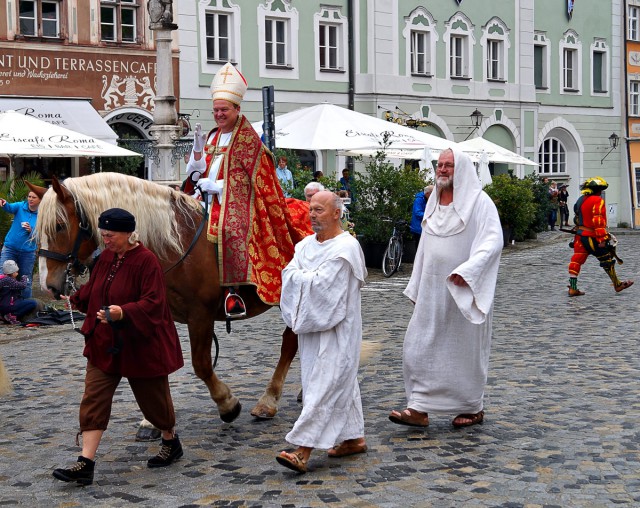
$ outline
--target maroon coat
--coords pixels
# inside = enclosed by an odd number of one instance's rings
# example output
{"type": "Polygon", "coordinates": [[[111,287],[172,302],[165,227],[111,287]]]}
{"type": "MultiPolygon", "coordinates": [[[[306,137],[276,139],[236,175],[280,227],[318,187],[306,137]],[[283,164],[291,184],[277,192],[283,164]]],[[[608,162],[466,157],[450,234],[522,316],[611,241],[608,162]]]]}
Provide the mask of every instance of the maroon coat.
{"type": "Polygon", "coordinates": [[[88,283],[82,286],[69,300],[79,310],[87,314],[82,329],[86,339],[84,354],[92,364],[104,372],[129,377],[147,378],[168,375],[184,365],[179,339],[166,298],[165,287],[161,266],[153,253],[141,244],[137,247],[127,252],[111,283],[107,283],[109,274],[116,256],[114,252],[106,250],[100,256],[92,271],[88,283]],[[100,323],[96,316],[101,306],[118,305],[124,310],[124,319],[116,322],[123,346],[117,355],[107,351],[117,344],[112,325],[100,323]]]}

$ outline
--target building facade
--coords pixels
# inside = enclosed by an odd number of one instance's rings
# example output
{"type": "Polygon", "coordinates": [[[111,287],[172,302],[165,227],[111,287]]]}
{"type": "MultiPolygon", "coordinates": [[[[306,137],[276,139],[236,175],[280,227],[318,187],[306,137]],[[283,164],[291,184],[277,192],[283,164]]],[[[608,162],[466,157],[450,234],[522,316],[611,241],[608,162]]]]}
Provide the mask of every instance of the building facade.
{"type": "MultiPolygon", "coordinates": [[[[153,110],[156,93],[156,56],[153,32],[149,28],[149,17],[146,0],[0,0],[0,79],[0,110],[12,109],[113,143],[119,138],[150,140],[149,130],[153,122],[153,110]]],[[[16,159],[15,164],[20,172],[39,170],[46,179],[52,176],[78,176],[95,169],[95,161],[79,158],[58,158],[54,159],[16,159]]],[[[174,61],[174,81],[178,87],[178,54],[176,50],[174,61]]],[[[143,162],[138,176],[146,176],[148,169],[143,162]]]]}
{"type": "Polygon", "coordinates": [[[625,70],[626,112],[626,130],[627,146],[626,156],[628,160],[629,177],[631,182],[631,204],[633,212],[633,221],[634,227],[640,224],[640,0],[626,0],[625,4],[626,24],[625,40],[626,44],[625,50],[626,62],[625,70]]]}
{"type": "MultiPolygon", "coordinates": [[[[539,163],[538,171],[559,183],[567,183],[572,201],[578,198],[580,183],[590,176],[602,175],[610,184],[606,194],[610,222],[632,222],[631,185],[624,149],[622,98],[623,88],[622,44],[625,10],[622,0],[495,0],[491,2],[444,0],[429,2],[410,0],[348,0],[295,2],[290,0],[203,0],[181,3],[179,15],[181,102],[183,112],[197,112],[205,129],[213,126],[209,86],[216,71],[229,60],[243,72],[250,86],[242,106],[250,121],[262,120],[261,86],[275,86],[276,114],[324,102],[353,107],[360,112],[408,124],[450,140],[459,141],[478,135],[539,163]],[[621,139],[620,147],[610,151],[609,139],[613,133],[621,139]],[[471,113],[482,113],[478,127],[472,125],[471,113]]],[[[317,169],[332,173],[345,162],[332,154],[315,153],[317,169]]],[[[508,171],[507,166],[495,165],[494,174],[508,171]]],[[[529,169],[514,167],[515,173],[522,177],[529,169]]]]}

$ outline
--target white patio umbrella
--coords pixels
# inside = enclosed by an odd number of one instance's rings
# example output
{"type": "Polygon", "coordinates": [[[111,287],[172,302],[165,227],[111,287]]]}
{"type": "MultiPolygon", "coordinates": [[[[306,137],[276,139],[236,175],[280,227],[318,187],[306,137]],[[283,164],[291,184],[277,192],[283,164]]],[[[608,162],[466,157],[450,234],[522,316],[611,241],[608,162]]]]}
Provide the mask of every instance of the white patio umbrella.
{"type": "MultiPolygon", "coordinates": [[[[417,148],[421,150],[425,146],[435,150],[440,150],[450,146],[452,142],[429,134],[368,115],[330,104],[325,103],[300,109],[275,117],[275,145],[279,148],[313,150],[343,150],[368,149],[374,152],[382,145],[384,133],[389,133],[388,148],[392,151],[396,146],[405,149],[417,148]]],[[[258,133],[262,134],[262,122],[254,122],[253,127],[258,133]]]]}
{"type": "Polygon", "coordinates": [[[488,162],[522,165],[537,166],[538,164],[518,154],[489,141],[481,137],[477,137],[458,143],[459,148],[470,155],[475,161],[480,161],[482,153],[488,155],[488,162]]]}
{"type": "Polygon", "coordinates": [[[483,187],[492,183],[492,178],[490,173],[489,164],[489,157],[487,153],[484,152],[480,154],[478,165],[478,175],[480,182],[483,187]]]}
{"type": "Polygon", "coordinates": [[[8,111],[0,114],[0,156],[43,157],[77,157],[82,156],[89,157],[112,156],[142,156],[137,153],[74,131],[66,129],[14,111],[8,111]]]}

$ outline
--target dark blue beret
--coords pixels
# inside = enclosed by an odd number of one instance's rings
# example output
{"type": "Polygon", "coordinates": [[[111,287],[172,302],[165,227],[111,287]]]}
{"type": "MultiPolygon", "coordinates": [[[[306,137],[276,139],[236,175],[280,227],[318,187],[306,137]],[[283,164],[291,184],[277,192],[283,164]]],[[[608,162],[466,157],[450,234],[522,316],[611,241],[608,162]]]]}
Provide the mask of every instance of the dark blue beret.
{"type": "Polygon", "coordinates": [[[131,232],[135,231],[136,225],[135,217],[129,212],[120,208],[114,208],[104,211],[100,216],[98,222],[98,228],[106,230],[120,232],[131,232]]]}

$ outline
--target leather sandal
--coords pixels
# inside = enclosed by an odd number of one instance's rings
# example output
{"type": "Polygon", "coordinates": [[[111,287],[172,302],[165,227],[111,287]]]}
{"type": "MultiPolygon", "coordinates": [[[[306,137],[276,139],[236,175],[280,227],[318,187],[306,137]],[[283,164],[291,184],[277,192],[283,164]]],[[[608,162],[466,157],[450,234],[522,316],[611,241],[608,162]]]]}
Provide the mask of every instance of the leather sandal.
{"type": "Polygon", "coordinates": [[[453,419],[452,423],[453,427],[458,428],[466,427],[471,426],[478,424],[482,424],[484,417],[484,410],[474,414],[460,414],[453,419]],[[455,423],[459,419],[464,419],[469,420],[468,422],[460,423],[461,422],[455,423]]]}
{"type": "Polygon", "coordinates": [[[429,423],[428,414],[420,412],[410,408],[408,408],[400,412],[398,411],[392,411],[389,416],[389,420],[396,424],[417,427],[427,427],[429,423]]]}
{"type": "Polygon", "coordinates": [[[333,458],[338,458],[367,452],[368,447],[363,437],[362,439],[350,440],[346,440],[328,450],[328,457],[333,458]]]}
{"type": "Polygon", "coordinates": [[[577,289],[573,289],[569,287],[568,296],[571,297],[582,296],[585,294],[584,292],[577,289]]]}
{"type": "Polygon", "coordinates": [[[290,452],[282,451],[276,458],[277,462],[287,468],[297,472],[303,474],[307,472],[307,464],[305,460],[304,462],[303,455],[299,452],[290,452]]]}
{"type": "Polygon", "coordinates": [[[630,280],[625,280],[627,281],[623,281],[618,285],[614,287],[614,288],[616,292],[620,292],[628,288],[634,284],[634,281],[630,280]]]}

